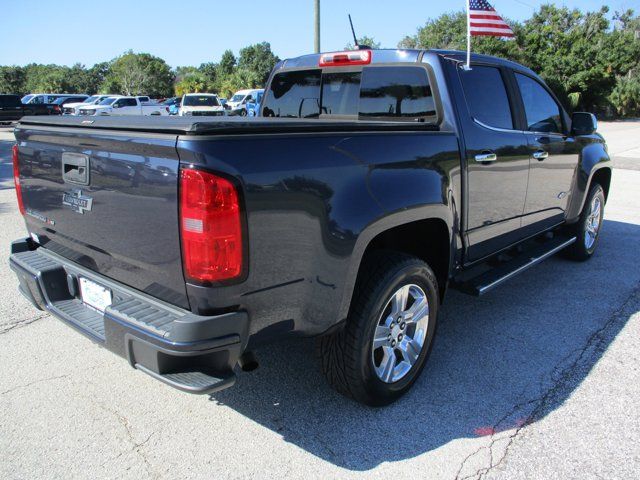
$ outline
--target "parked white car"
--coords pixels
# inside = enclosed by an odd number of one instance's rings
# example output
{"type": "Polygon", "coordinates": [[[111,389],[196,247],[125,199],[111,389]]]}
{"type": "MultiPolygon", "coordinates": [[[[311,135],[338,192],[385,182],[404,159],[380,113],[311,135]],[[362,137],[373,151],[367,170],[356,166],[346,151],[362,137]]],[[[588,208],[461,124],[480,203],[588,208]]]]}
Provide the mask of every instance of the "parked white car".
{"type": "Polygon", "coordinates": [[[237,115],[246,116],[248,112],[247,111],[246,105],[249,101],[256,100],[258,93],[264,91],[261,89],[244,89],[246,90],[241,90],[235,93],[232,97],[227,103],[227,107],[230,115],[237,115]]]}
{"type": "Polygon", "coordinates": [[[80,102],[68,103],[63,106],[62,115],[78,115],[80,108],[101,104],[99,103],[106,99],[109,98],[121,97],[121,95],[107,94],[103,94],[101,95],[95,95],[91,96],[84,101],[80,102]]]}
{"type": "Polygon", "coordinates": [[[185,94],[182,99],[178,114],[180,116],[222,116],[226,114],[225,109],[219,101],[217,95],[206,93],[196,93],[194,94],[185,94]]]}
{"type": "Polygon", "coordinates": [[[149,97],[131,97],[124,96],[120,97],[110,97],[104,100],[97,105],[82,107],[79,110],[79,115],[83,116],[104,115],[115,115],[119,116],[128,115],[169,115],[168,108],[162,105],[149,103],[149,97]]]}

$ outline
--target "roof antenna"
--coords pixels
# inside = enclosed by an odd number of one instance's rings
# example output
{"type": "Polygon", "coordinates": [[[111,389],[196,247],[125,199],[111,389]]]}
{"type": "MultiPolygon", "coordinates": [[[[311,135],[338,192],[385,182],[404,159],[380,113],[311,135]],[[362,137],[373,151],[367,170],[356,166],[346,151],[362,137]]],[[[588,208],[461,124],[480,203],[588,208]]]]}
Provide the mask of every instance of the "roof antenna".
{"type": "Polygon", "coordinates": [[[350,13],[348,16],[354,41],[355,49],[358,50],[369,50],[372,48],[371,47],[364,45],[359,45],[355,31],[350,13]]]}

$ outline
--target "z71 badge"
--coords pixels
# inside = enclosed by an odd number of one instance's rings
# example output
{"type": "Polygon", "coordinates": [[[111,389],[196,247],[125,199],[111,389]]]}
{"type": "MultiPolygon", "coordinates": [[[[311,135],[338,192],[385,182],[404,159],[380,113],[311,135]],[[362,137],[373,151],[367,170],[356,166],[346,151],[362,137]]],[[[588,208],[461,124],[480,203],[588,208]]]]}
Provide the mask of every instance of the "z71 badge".
{"type": "Polygon", "coordinates": [[[91,211],[93,199],[90,197],[82,195],[82,190],[74,190],[69,192],[65,192],[63,195],[63,205],[70,206],[74,212],[82,214],[86,211],[91,211]]]}

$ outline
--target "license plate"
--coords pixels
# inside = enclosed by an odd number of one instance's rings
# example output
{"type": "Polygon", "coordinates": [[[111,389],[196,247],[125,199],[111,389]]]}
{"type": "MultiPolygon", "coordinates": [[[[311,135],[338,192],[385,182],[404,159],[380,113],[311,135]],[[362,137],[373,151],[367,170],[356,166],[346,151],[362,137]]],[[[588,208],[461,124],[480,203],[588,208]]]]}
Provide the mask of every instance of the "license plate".
{"type": "Polygon", "coordinates": [[[81,299],[83,303],[103,313],[107,307],[112,303],[112,294],[110,290],[94,282],[83,277],[79,277],[81,299]]]}

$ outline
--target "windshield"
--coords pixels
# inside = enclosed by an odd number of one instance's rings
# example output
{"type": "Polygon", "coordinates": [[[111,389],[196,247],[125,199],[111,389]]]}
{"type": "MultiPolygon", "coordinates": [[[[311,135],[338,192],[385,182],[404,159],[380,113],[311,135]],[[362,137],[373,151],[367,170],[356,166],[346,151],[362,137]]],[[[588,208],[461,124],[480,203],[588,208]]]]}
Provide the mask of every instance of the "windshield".
{"type": "Polygon", "coordinates": [[[27,103],[36,95],[27,95],[23,97],[22,96],[21,102],[23,103],[27,103]]]}
{"type": "Polygon", "coordinates": [[[99,105],[111,105],[118,99],[115,97],[108,97],[100,102],[99,105]]]}
{"type": "Polygon", "coordinates": [[[244,94],[235,94],[231,99],[230,101],[233,102],[240,102],[247,96],[244,94]]]}
{"type": "Polygon", "coordinates": [[[183,102],[183,106],[201,106],[214,107],[219,106],[218,100],[215,96],[209,95],[195,96],[197,95],[192,95],[188,96],[185,96],[183,102]]]}
{"type": "Polygon", "coordinates": [[[86,103],[89,104],[94,102],[100,98],[100,96],[91,96],[82,101],[82,103],[86,103]]]}

